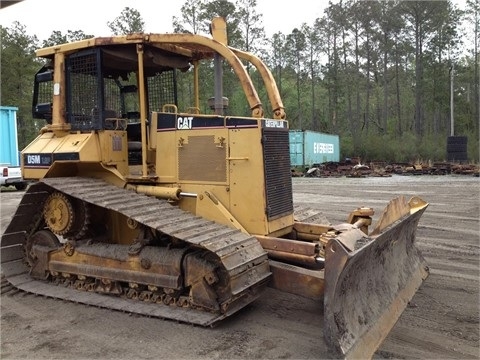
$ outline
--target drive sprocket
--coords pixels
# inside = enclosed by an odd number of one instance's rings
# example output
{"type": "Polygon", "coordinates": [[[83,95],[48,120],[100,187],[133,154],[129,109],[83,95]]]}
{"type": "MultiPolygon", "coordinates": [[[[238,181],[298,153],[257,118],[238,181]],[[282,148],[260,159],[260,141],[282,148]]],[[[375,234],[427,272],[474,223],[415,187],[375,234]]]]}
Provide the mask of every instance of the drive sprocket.
{"type": "Polygon", "coordinates": [[[80,239],[85,233],[89,224],[88,217],[89,219],[87,208],[83,201],[67,196],[60,192],[53,192],[47,199],[44,206],[43,213],[45,222],[48,227],[54,234],[69,238],[80,239]]]}

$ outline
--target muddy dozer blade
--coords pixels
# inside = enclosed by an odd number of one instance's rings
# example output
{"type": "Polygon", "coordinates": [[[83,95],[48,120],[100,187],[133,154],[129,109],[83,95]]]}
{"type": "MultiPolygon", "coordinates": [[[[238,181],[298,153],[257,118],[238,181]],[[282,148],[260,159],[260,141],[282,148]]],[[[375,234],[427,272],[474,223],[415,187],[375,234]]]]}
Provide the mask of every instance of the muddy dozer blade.
{"type": "MultiPolygon", "coordinates": [[[[329,242],[326,248],[324,309],[324,337],[334,356],[345,358],[360,359],[371,358],[394,325],[419,287],[429,274],[427,265],[423,257],[414,244],[417,225],[428,204],[419,198],[413,198],[407,202],[405,198],[401,197],[391,201],[382,214],[375,228],[370,235],[358,240],[354,249],[350,250],[342,244],[342,238],[336,238],[329,242]]],[[[353,237],[345,234],[348,239],[353,237]]]]}

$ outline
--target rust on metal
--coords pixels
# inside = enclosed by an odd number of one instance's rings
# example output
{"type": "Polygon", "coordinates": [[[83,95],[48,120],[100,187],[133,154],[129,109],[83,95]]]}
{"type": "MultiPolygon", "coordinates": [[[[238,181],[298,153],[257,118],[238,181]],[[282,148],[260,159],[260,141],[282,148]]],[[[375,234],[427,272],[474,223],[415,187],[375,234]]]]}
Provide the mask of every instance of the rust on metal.
{"type": "Polygon", "coordinates": [[[296,221],[293,227],[297,234],[297,238],[314,241],[318,241],[320,236],[325,233],[331,230],[333,228],[328,225],[324,225],[308,223],[306,222],[296,221]]]}
{"type": "Polygon", "coordinates": [[[408,202],[401,198],[392,200],[386,208],[385,212],[395,209],[396,216],[387,216],[380,220],[380,226],[384,231],[379,235],[372,236],[371,240],[357,250],[350,252],[336,238],[329,242],[326,247],[325,280],[326,286],[324,300],[325,310],[324,333],[327,344],[334,352],[346,358],[370,358],[394,325],[412,297],[429,274],[425,260],[414,244],[416,229],[420,218],[428,204],[416,198],[408,202]]]}
{"type": "Polygon", "coordinates": [[[272,260],[270,260],[270,266],[272,273],[272,279],[269,286],[279,290],[315,300],[320,300],[323,298],[324,290],[324,271],[312,270],[272,260]]]}
{"type": "MultiPolygon", "coordinates": [[[[46,178],[30,186],[1,240],[2,271],[9,282],[21,290],[72,301],[166,318],[208,326],[236,312],[258,297],[266,286],[271,274],[266,253],[255,238],[240,231],[196,217],[171,205],[165,200],[160,200],[116,187],[98,179],[77,177],[73,178],[46,178]],[[105,243],[99,238],[71,241],[71,254],[66,254],[61,244],[54,244],[47,235],[33,235],[27,240],[25,233],[17,231],[32,223],[35,213],[55,191],[77,200],[71,203],[84,202],[92,206],[101,206],[111,212],[121,214],[125,220],[125,227],[133,221],[142,225],[137,227],[138,235],[142,236],[141,227],[161,232],[166,236],[174,231],[176,243],[182,242],[188,245],[180,249],[147,246],[140,237],[135,253],[129,250],[136,244],[128,245],[105,243]],[[33,255],[30,267],[23,262],[25,245],[33,255]],[[119,295],[116,300],[106,299],[104,293],[119,295]],[[122,297],[136,302],[131,304],[123,302],[122,297]],[[87,297],[77,290],[92,292],[87,297]],[[202,307],[212,313],[204,316],[202,307]],[[178,305],[189,311],[178,311],[178,305]],[[29,275],[33,268],[34,279],[29,275]],[[137,301],[149,302],[148,306],[137,301]],[[44,282],[47,277],[51,282],[44,282]]],[[[42,222],[33,222],[36,227],[42,222]]],[[[33,229],[33,234],[41,234],[33,229]]]]}
{"type": "Polygon", "coordinates": [[[294,254],[310,256],[314,256],[318,254],[318,245],[312,242],[298,241],[287,239],[265,236],[256,235],[255,236],[265,250],[272,250],[280,252],[286,252],[294,254]]]}

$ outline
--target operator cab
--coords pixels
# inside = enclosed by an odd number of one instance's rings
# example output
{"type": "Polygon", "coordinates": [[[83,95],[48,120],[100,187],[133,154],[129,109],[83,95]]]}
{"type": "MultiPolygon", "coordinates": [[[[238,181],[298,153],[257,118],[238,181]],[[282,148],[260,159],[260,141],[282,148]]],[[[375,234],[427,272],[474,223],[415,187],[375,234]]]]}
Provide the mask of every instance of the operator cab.
{"type": "MultiPolygon", "coordinates": [[[[65,74],[66,104],[65,122],[70,124],[72,131],[110,130],[125,126],[130,123],[138,122],[140,118],[140,98],[138,76],[139,69],[136,44],[124,44],[96,48],[79,51],[66,56],[65,63],[66,70],[65,74]]],[[[175,70],[178,66],[185,70],[189,68],[188,58],[183,58],[178,55],[172,61],[172,54],[168,55],[168,62],[175,64],[162,65],[162,59],[167,58],[164,50],[146,46],[143,68],[145,77],[146,114],[152,111],[160,111],[165,104],[177,104],[177,95],[175,85],[175,70]]],[[[35,76],[34,94],[32,108],[34,118],[43,119],[50,123],[52,122],[52,95],[55,91],[52,67],[47,63],[35,76]]]]}

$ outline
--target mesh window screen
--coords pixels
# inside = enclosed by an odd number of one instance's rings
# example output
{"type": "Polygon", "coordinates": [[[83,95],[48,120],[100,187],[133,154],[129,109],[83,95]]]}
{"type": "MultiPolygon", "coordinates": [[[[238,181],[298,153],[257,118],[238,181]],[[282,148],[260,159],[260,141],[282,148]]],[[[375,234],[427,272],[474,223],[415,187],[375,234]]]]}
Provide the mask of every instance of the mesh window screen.
{"type": "Polygon", "coordinates": [[[41,68],[35,75],[35,79],[33,96],[32,107],[32,114],[33,118],[38,119],[45,119],[49,123],[51,123],[52,117],[52,106],[53,84],[53,71],[51,68],[50,63],[41,68]]]}
{"type": "Polygon", "coordinates": [[[106,118],[117,118],[122,116],[122,109],[120,89],[118,82],[114,79],[110,78],[106,78],[104,81],[104,116],[106,118]]]}
{"type": "MultiPolygon", "coordinates": [[[[108,62],[108,54],[99,49],[94,49],[73,54],[67,58],[67,98],[68,120],[73,130],[101,130],[108,127],[109,122],[104,119],[113,118],[127,118],[131,121],[138,121],[140,108],[137,87],[139,81],[136,77],[137,63],[133,62],[129,63],[130,68],[114,68],[121,63],[108,62]]],[[[148,112],[161,111],[164,104],[177,104],[175,81],[175,70],[159,72],[152,76],[146,77],[147,97],[148,102],[147,107],[148,112]]]]}
{"type": "Polygon", "coordinates": [[[53,87],[53,81],[47,81],[49,82],[45,82],[39,83],[38,90],[38,103],[40,104],[45,103],[49,103],[52,101],[53,87]]]}
{"type": "Polygon", "coordinates": [[[173,104],[177,105],[177,101],[175,83],[175,70],[169,70],[155,75],[147,79],[149,111],[162,111],[163,105],[168,104],[173,104]]]}
{"type": "Polygon", "coordinates": [[[75,54],[67,58],[67,77],[68,105],[69,112],[67,116],[73,130],[94,130],[102,129],[102,100],[99,94],[99,86],[100,76],[98,66],[100,54],[96,51],[90,51],[88,52],[75,54]]]}

